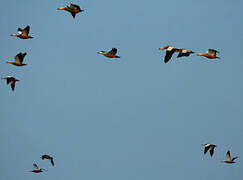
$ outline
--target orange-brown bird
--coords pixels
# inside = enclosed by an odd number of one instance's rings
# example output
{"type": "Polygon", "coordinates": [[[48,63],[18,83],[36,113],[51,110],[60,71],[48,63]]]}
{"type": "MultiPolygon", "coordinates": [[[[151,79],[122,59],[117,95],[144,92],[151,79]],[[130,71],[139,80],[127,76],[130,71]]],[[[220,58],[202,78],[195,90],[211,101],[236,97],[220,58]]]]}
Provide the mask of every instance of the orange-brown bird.
{"type": "Polygon", "coordinates": [[[222,160],[222,162],[230,164],[235,163],[234,160],[238,158],[238,157],[231,158],[230,151],[227,151],[227,152],[226,156],[227,160],[222,160]]]}
{"type": "Polygon", "coordinates": [[[73,18],[75,18],[76,14],[77,14],[84,11],[84,10],[81,9],[80,6],[79,6],[75,4],[72,4],[71,2],[70,6],[63,7],[56,9],[59,10],[64,10],[70,12],[73,18]]]}
{"type": "Polygon", "coordinates": [[[28,27],[25,27],[25,29],[18,28],[18,33],[20,34],[14,34],[10,35],[13,36],[18,37],[22,39],[26,39],[33,38],[33,37],[28,35],[30,30],[30,26],[26,26],[28,27]]]}
{"type": "Polygon", "coordinates": [[[41,168],[39,168],[37,164],[33,163],[35,164],[33,164],[34,170],[29,170],[29,172],[38,173],[43,172],[43,170],[47,171],[45,169],[41,168]]]}
{"type": "Polygon", "coordinates": [[[99,51],[98,54],[101,54],[105,56],[105,57],[112,58],[119,58],[121,57],[116,55],[117,51],[117,49],[115,48],[111,48],[113,49],[108,52],[103,51],[99,51]]]}
{"type": "Polygon", "coordinates": [[[210,153],[211,157],[212,157],[214,153],[214,148],[217,146],[213,144],[202,144],[205,148],[204,149],[204,153],[205,155],[208,151],[209,149],[210,153]]]}
{"type": "Polygon", "coordinates": [[[15,62],[9,61],[6,62],[12,64],[14,65],[17,66],[24,66],[27,64],[23,64],[24,57],[25,57],[27,53],[26,52],[24,53],[20,53],[15,56],[15,62]]]}
{"type": "Polygon", "coordinates": [[[206,54],[201,54],[203,53],[196,54],[199,56],[203,56],[207,58],[212,59],[220,58],[221,57],[217,57],[216,54],[219,53],[217,50],[212,49],[208,49],[206,52],[206,54]]]}
{"type": "Polygon", "coordinates": [[[12,91],[14,91],[15,87],[15,82],[20,81],[15,78],[10,76],[8,76],[1,79],[7,80],[6,81],[8,86],[9,82],[10,83],[12,91]]]}
{"type": "Polygon", "coordinates": [[[158,49],[161,50],[165,50],[166,48],[166,53],[164,59],[164,63],[166,63],[170,60],[172,56],[175,52],[179,52],[179,49],[172,46],[165,46],[158,49]]]}
{"type": "Polygon", "coordinates": [[[48,155],[43,155],[41,156],[42,160],[46,159],[50,160],[50,161],[52,165],[53,166],[54,166],[54,162],[53,157],[52,157],[48,155]]]}

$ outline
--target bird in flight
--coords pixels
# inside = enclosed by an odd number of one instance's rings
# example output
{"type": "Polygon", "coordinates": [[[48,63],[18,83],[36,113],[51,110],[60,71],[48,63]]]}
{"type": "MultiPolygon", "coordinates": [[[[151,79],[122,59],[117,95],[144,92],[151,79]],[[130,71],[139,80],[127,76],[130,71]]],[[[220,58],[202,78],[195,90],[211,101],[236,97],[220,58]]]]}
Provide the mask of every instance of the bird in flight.
{"type": "Polygon", "coordinates": [[[179,48],[179,53],[177,57],[177,58],[185,56],[190,56],[188,55],[195,53],[192,51],[187,49],[181,48],[180,50],[179,48]]]}
{"type": "Polygon", "coordinates": [[[196,54],[199,56],[203,56],[210,59],[214,59],[219,58],[217,59],[221,58],[216,56],[218,52],[219,53],[220,52],[214,49],[208,49],[206,52],[206,54],[201,54],[203,53],[196,54]]]}
{"type": "Polygon", "coordinates": [[[64,10],[70,12],[73,18],[75,18],[76,14],[77,14],[84,11],[84,10],[81,9],[80,6],[79,6],[75,4],[72,4],[72,3],[68,6],[59,8],[56,10],[64,10]]]}
{"type": "Polygon", "coordinates": [[[19,81],[19,80],[13,77],[9,76],[3,78],[2,79],[6,80],[8,86],[9,82],[10,83],[12,91],[14,91],[15,87],[15,82],[19,81]]]}
{"type": "Polygon", "coordinates": [[[97,53],[105,56],[109,58],[119,58],[121,57],[116,55],[117,51],[117,49],[115,48],[111,48],[113,49],[108,52],[102,51],[100,51],[97,53]]]}
{"type": "Polygon", "coordinates": [[[26,26],[24,29],[18,28],[18,34],[14,34],[10,35],[13,36],[18,37],[22,39],[26,39],[33,38],[33,37],[28,35],[30,30],[30,26],[26,26]]]}
{"type": "Polygon", "coordinates": [[[34,169],[33,170],[29,170],[29,172],[38,173],[43,172],[43,170],[47,171],[45,169],[41,168],[39,168],[37,164],[34,163],[33,165],[34,169]]]}
{"type": "Polygon", "coordinates": [[[214,153],[214,148],[217,146],[213,144],[202,144],[205,148],[204,149],[204,153],[205,155],[208,151],[209,149],[210,153],[211,157],[212,157],[214,153]]]}
{"type": "Polygon", "coordinates": [[[24,53],[20,53],[15,56],[15,62],[9,61],[6,62],[12,64],[14,65],[17,66],[23,66],[27,64],[23,64],[24,57],[25,57],[27,53],[26,52],[24,53]]]}
{"type": "Polygon", "coordinates": [[[226,159],[228,160],[222,160],[222,162],[230,164],[235,163],[234,160],[238,158],[238,157],[231,158],[230,151],[227,151],[226,155],[226,159]]]}
{"type": "Polygon", "coordinates": [[[54,162],[53,157],[52,157],[48,155],[43,155],[41,156],[42,160],[46,159],[50,160],[50,161],[52,165],[53,166],[54,166],[54,162]]]}
{"type": "Polygon", "coordinates": [[[159,50],[166,50],[166,53],[164,59],[164,63],[166,63],[170,60],[172,56],[175,52],[179,52],[179,49],[172,46],[168,46],[170,45],[159,48],[159,50]]]}

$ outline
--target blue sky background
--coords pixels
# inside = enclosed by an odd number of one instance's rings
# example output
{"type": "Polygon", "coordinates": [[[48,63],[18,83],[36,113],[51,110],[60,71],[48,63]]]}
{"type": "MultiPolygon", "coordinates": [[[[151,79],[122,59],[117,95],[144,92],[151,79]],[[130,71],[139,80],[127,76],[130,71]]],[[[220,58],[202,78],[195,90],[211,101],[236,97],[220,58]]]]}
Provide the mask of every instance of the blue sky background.
{"type": "Polygon", "coordinates": [[[229,1],[225,0],[203,1],[184,0],[180,1],[155,1],[133,0],[113,1],[85,0],[72,2],[80,5],[85,12],[78,14],[74,20],[68,12],[55,10],[68,4],[68,1],[36,1],[28,0],[22,1],[11,0],[2,2],[3,7],[0,12],[1,28],[0,27],[1,39],[0,71],[2,76],[11,75],[22,81],[16,83],[16,89],[13,93],[2,79],[0,89],[0,142],[1,148],[0,179],[37,180],[45,179],[50,180],[82,179],[89,180],[148,180],[175,179],[188,180],[193,179],[204,180],[241,179],[243,175],[241,160],[243,151],[242,139],[243,135],[243,100],[243,70],[242,49],[243,45],[242,0],[229,1]],[[219,49],[221,60],[211,60],[193,55],[187,58],[177,59],[175,55],[168,64],[163,63],[164,52],[159,51],[158,47],[172,45],[179,48],[187,48],[199,53],[211,48],[219,49]],[[18,27],[24,27],[30,25],[30,34],[35,39],[23,40],[14,38],[9,35],[17,32],[18,27]],[[24,67],[16,67],[4,62],[13,59],[18,52],[28,52],[24,60],[28,65],[24,67]],[[113,47],[117,48],[120,59],[112,60],[97,54],[99,50],[109,50],[113,47]],[[214,157],[203,155],[202,143],[213,143],[217,145],[214,157]],[[231,150],[233,156],[239,156],[236,164],[230,165],[221,163],[225,156],[227,150],[231,150]],[[49,171],[41,174],[28,173],[34,162],[49,171]],[[40,160],[41,154],[51,154],[55,159],[56,166],[52,168],[49,162],[40,160]]]}

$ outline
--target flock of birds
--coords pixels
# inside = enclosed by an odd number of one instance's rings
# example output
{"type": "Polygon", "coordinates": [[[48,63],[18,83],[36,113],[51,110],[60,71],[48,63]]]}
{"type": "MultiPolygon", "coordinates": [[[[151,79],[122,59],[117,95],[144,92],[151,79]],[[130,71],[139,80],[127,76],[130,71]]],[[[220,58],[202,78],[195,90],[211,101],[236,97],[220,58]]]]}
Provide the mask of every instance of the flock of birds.
{"type": "MultiPolygon", "coordinates": [[[[204,150],[204,154],[206,154],[209,150],[211,157],[212,157],[214,153],[214,148],[217,146],[213,144],[201,144],[205,147],[204,150]]],[[[235,163],[234,159],[235,161],[238,157],[231,158],[231,155],[229,149],[226,154],[226,160],[222,160],[222,162],[229,164],[231,164],[235,163]]]]}
{"type": "MultiPolygon", "coordinates": [[[[179,58],[185,56],[189,56],[195,52],[192,51],[187,49],[181,48],[181,49],[171,46],[165,46],[158,49],[161,50],[166,50],[165,56],[164,59],[164,63],[166,63],[171,59],[173,54],[177,52],[178,53],[177,58],[179,58]]],[[[56,10],[63,10],[68,12],[71,13],[72,17],[75,18],[77,14],[84,11],[77,5],[72,3],[68,6],[59,8],[56,10]]],[[[19,28],[18,29],[18,34],[14,34],[10,35],[13,36],[17,37],[21,39],[30,39],[34,37],[30,36],[29,37],[30,26],[28,26],[23,29],[19,28]]],[[[24,53],[18,53],[15,57],[14,61],[7,61],[7,63],[17,66],[23,66],[27,65],[23,63],[24,58],[27,54],[26,52],[24,53]]],[[[113,48],[109,51],[100,51],[97,53],[106,56],[104,57],[113,58],[120,58],[120,56],[117,56],[117,48],[113,48]]],[[[214,49],[208,49],[205,54],[201,53],[197,54],[199,56],[203,56],[210,59],[218,59],[217,55],[218,51],[214,49]]],[[[3,77],[2,79],[6,80],[7,84],[11,85],[12,92],[15,88],[15,83],[19,80],[14,77],[10,76],[6,76],[8,77],[3,77]]],[[[211,157],[212,157],[214,153],[214,148],[217,146],[213,144],[201,144],[205,147],[204,150],[204,154],[206,154],[209,150],[211,157]]],[[[235,163],[235,159],[239,158],[237,157],[231,158],[230,151],[227,151],[226,156],[227,160],[223,160],[222,162],[230,164],[235,163]]],[[[36,163],[33,164],[34,169],[29,172],[38,173],[43,172],[43,170],[46,171],[45,169],[41,168],[40,169],[36,163]]],[[[42,160],[46,159],[51,161],[52,166],[54,166],[54,162],[53,158],[49,155],[42,155],[41,158],[42,160]]]]}

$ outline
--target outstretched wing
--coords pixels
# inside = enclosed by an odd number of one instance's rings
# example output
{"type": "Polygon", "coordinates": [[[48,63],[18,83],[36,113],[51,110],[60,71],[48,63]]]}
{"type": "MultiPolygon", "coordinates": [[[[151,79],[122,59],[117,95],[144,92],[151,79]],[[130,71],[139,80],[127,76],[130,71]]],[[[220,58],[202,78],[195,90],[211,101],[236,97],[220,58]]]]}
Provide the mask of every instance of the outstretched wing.
{"type": "Polygon", "coordinates": [[[111,48],[113,49],[109,51],[108,54],[116,55],[117,51],[117,49],[115,48],[111,48]]]}
{"type": "Polygon", "coordinates": [[[37,164],[35,163],[34,162],[33,166],[35,169],[39,169],[37,164]]]}
{"type": "Polygon", "coordinates": [[[210,148],[210,152],[211,158],[213,156],[214,152],[214,147],[212,145],[210,148]]]}
{"type": "Polygon", "coordinates": [[[7,85],[11,82],[12,82],[13,78],[11,77],[7,77],[6,79],[7,85]]]}
{"type": "Polygon", "coordinates": [[[173,49],[171,50],[167,50],[166,53],[164,60],[165,63],[167,63],[171,58],[173,54],[176,50],[177,49],[173,49]]]}
{"type": "Polygon", "coordinates": [[[27,26],[23,31],[22,29],[22,34],[28,36],[30,28],[30,26],[27,26]]]}
{"type": "Polygon", "coordinates": [[[210,147],[211,146],[205,146],[204,153],[205,155],[207,153],[210,147]]]}
{"type": "Polygon", "coordinates": [[[68,8],[75,9],[80,9],[80,6],[79,6],[75,4],[70,4],[70,7],[68,8]]]}
{"type": "Polygon", "coordinates": [[[227,151],[226,157],[227,159],[227,161],[231,161],[231,158],[230,151],[227,151]]]}
{"type": "Polygon", "coordinates": [[[53,158],[50,159],[52,166],[54,166],[54,162],[53,158]]]}
{"type": "Polygon", "coordinates": [[[18,63],[22,63],[24,58],[25,57],[27,53],[20,53],[16,55],[15,58],[15,62],[18,63]]]}
{"type": "Polygon", "coordinates": [[[11,88],[13,92],[15,88],[15,81],[12,81],[11,84],[11,88]]]}
{"type": "Polygon", "coordinates": [[[73,18],[75,18],[76,14],[75,12],[70,12],[73,18]]]}
{"type": "Polygon", "coordinates": [[[233,160],[231,161],[233,161],[239,157],[235,157],[231,159],[233,160]]]}

